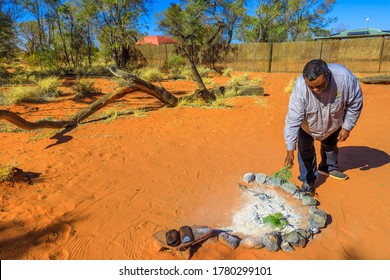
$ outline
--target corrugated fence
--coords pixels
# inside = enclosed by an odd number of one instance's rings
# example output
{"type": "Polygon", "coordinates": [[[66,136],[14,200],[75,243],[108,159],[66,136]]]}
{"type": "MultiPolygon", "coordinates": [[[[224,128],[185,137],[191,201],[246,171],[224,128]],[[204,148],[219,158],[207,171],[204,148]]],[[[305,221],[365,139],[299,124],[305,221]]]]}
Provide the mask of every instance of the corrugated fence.
{"type": "MultiPolygon", "coordinates": [[[[231,67],[236,70],[247,71],[274,72],[301,72],[306,62],[312,59],[321,58],[328,63],[340,63],[346,65],[352,72],[371,73],[390,73],[390,38],[370,38],[304,42],[265,43],[233,44],[231,51],[223,56],[223,60],[215,63],[220,66],[231,67]]],[[[173,45],[162,45],[158,46],[148,45],[137,46],[146,59],[149,66],[157,67],[162,65],[170,56],[175,54],[175,49],[173,45]]],[[[213,48],[217,56],[218,47],[213,48]]]]}

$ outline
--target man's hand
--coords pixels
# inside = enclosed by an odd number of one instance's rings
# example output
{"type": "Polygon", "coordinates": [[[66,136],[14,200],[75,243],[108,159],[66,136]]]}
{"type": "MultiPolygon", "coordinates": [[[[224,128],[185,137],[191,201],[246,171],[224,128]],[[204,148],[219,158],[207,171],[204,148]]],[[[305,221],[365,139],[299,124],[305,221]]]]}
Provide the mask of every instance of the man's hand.
{"type": "Polygon", "coordinates": [[[294,151],[292,150],[287,150],[287,154],[285,160],[285,166],[289,166],[292,167],[294,163],[293,164],[294,158],[294,151]]]}
{"type": "Polygon", "coordinates": [[[343,128],[342,128],[339,133],[338,137],[337,138],[338,141],[342,142],[344,141],[349,137],[350,131],[346,130],[343,128]]]}

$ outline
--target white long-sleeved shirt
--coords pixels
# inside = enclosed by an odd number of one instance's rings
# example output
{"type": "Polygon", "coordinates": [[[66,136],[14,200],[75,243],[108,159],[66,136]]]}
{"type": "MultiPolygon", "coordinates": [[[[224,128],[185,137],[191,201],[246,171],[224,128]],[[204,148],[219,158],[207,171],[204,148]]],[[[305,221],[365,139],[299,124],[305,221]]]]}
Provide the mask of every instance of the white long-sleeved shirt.
{"type": "Polygon", "coordinates": [[[287,114],[285,122],[284,134],[287,150],[295,150],[300,126],[301,128],[315,139],[320,141],[325,139],[342,125],[345,130],[351,131],[356,124],[361,112],[363,104],[362,92],[357,78],[345,67],[339,64],[328,64],[331,74],[329,84],[325,90],[319,95],[314,94],[306,84],[302,74],[297,80],[291,95],[287,114]]]}

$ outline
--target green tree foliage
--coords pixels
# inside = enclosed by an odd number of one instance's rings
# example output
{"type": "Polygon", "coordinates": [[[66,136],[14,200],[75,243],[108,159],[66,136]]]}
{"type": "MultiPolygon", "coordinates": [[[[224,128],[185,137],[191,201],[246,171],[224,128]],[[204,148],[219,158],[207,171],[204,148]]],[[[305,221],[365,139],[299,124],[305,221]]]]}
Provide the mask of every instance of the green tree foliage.
{"type": "Polygon", "coordinates": [[[6,61],[10,61],[15,55],[16,49],[16,40],[15,29],[11,17],[5,14],[0,11],[0,59],[6,59],[6,61]]]}
{"type": "Polygon", "coordinates": [[[168,9],[157,15],[158,26],[160,31],[164,33],[172,36],[180,42],[183,46],[187,46],[187,51],[194,63],[215,63],[218,56],[222,57],[229,47],[234,37],[236,28],[243,18],[246,11],[245,6],[246,1],[225,0],[203,1],[188,0],[180,2],[182,4],[172,4],[168,9]]]}
{"type": "Polygon", "coordinates": [[[233,38],[235,29],[243,18],[245,13],[245,1],[225,0],[189,0],[180,2],[182,4],[172,4],[168,9],[157,15],[159,30],[176,38],[182,43],[197,43],[202,45],[221,44],[230,44],[233,38]]]}
{"type": "MultiPolygon", "coordinates": [[[[114,61],[119,67],[124,68],[136,63],[140,56],[133,44],[143,36],[140,31],[144,25],[143,18],[147,15],[153,1],[149,0],[0,0],[1,55],[11,57],[17,43],[26,51],[29,61],[44,68],[81,69],[86,66],[91,66],[98,56],[104,56],[106,62],[114,61]],[[21,16],[21,8],[29,20],[24,22],[17,21],[21,16]],[[15,22],[19,22],[16,30],[15,22]]],[[[230,50],[234,38],[244,42],[276,42],[306,40],[329,33],[325,28],[333,20],[325,17],[331,10],[336,0],[257,0],[257,7],[254,16],[246,15],[246,0],[183,0],[178,4],[171,4],[169,8],[158,15],[157,20],[159,30],[173,37],[186,47],[186,52],[194,63],[214,64],[230,50]]]]}
{"type": "Polygon", "coordinates": [[[116,64],[120,67],[127,67],[135,52],[134,48],[134,44],[141,36],[138,30],[139,30],[142,24],[141,20],[143,16],[147,15],[149,6],[151,2],[150,0],[84,0],[84,6],[94,12],[93,16],[97,27],[99,31],[97,37],[103,49],[109,50],[116,64]]]}
{"type": "Polygon", "coordinates": [[[255,16],[246,16],[239,28],[238,37],[241,41],[248,42],[279,42],[288,41],[309,40],[316,36],[322,36],[331,33],[325,29],[328,25],[336,20],[335,18],[327,18],[326,15],[331,11],[336,0],[259,0],[255,16]]]}

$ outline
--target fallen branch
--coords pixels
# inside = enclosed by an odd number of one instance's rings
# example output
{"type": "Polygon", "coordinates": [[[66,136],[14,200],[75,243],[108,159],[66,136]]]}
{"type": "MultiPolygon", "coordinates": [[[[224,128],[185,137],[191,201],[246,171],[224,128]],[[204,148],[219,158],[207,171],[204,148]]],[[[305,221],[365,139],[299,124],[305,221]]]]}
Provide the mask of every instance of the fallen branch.
{"type": "Polygon", "coordinates": [[[62,128],[69,122],[65,121],[58,121],[44,120],[40,120],[36,122],[31,122],[24,119],[15,113],[5,110],[0,110],[0,119],[4,119],[23,129],[28,130],[32,130],[42,128],[48,128],[57,129],[62,128]]]}
{"type": "Polygon", "coordinates": [[[139,90],[147,93],[152,95],[158,99],[165,104],[174,107],[178,104],[178,99],[173,95],[167,91],[162,87],[158,87],[148,82],[141,79],[136,76],[112,66],[108,68],[112,74],[116,76],[124,79],[129,82],[131,87],[137,88],[139,90]]]}
{"type": "Polygon", "coordinates": [[[129,93],[139,90],[147,93],[155,97],[165,104],[174,107],[178,104],[178,99],[162,87],[158,87],[124,71],[111,67],[109,69],[114,75],[125,79],[129,82],[129,86],[119,88],[112,92],[97,100],[87,107],[79,111],[68,120],[54,121],[56,120],[42,120],[34,122],[27,121],[15,113],[5,110],[0,110],[0,119],[4,119],[23,129],[30,130],[45,128],[52,128],[57,129],[70,127],[78,125],[82,121],[90,116],[113,101],[122,97],[129,93]]]}
{"type": "Polygon", "coordinates": [[[87,118],[93,114],[97,111],[106,106],[110,103],[117,99],[121,98],[127,94],[137,90],[137,88],[129,87],[122,87],[124,88],[119,88],[117,89],[113,92],[108,94],[102,98],[97,100],[94,102],[89,106],[81,110],[70,118],[67,122],[65,126],[68,127],[75,126],[83,120],[87,118]]]}

